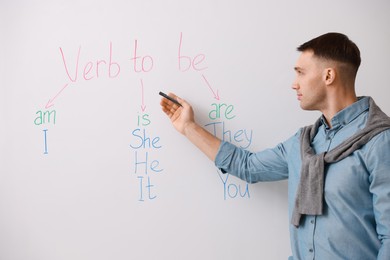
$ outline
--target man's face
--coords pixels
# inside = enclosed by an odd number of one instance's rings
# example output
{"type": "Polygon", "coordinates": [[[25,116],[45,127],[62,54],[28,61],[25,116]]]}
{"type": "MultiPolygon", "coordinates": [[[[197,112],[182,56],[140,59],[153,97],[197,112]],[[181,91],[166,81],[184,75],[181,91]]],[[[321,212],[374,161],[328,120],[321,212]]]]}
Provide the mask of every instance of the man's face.
{"type": "Polygon", "coordinates": [[[312,51],[303,51],[295,64],[294,70],[296,71],[296,78],[294,82],[292,87],[297,93],[297,97],[300,102],[301,108],[305,110],[322,110],[326,104],[326,87],[324,77],[324,66],[323,62],[318,58],[314,56],[312,51]]]}

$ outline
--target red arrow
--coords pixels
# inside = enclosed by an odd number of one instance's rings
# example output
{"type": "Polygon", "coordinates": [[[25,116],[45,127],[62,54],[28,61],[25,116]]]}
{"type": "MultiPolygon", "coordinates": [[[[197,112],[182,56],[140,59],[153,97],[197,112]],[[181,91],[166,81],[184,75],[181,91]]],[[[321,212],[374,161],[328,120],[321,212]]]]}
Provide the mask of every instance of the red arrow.
{"type": "Polygon", "coordinates": [[[214,96],[214,97],[216,100],[220,100],[219,93],[218,94],[218,89],[215,91],[217,92],[215,92],[206,78],[202,73],[202,76],[207,85],[212,92],[214,96]]]}
{"type": "Polygon", "coordinates": [[[146,108],[146,106],[144,100],[144,87],[142,79],[140,79],[141,83],[141,91],[142,101],[141,108],[142,112],[144,112],[146,108]]]}
{"type": "Polygon", "coordinates": [[[50,107],[54,106],[54,102],[56,98],[57,100],[57,98],[65,89],[66,88],[67,88],[69,84],[67,84],[69,83],[65,84],[62,88],[53,98],[49,99],[49,100],[46,105],[45,108],[46,109],[50,108],[50,107]]]}

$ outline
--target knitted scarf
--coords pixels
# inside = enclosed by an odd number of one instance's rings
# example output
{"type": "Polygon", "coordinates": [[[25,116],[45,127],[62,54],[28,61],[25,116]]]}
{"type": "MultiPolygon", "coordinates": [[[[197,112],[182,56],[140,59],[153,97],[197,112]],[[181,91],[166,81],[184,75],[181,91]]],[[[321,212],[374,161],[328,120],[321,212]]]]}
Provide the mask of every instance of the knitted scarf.
{"type": "Polygon", "coordinates": [[[377,106],[372,98],[368,96],[370,105],[369,109],[367,122],[364,128],[360,130],[330,151],[319,154],[315,154],[311,146],[313,140],[321,123],[319,118],[314,125],[304,127],[301,133],[300,140],[301,156],[302,160],[301,175],[295,200],[295,205],[292,216],[291,222],[295,227],[299,227],[300,219],[303,214],[310,215],[322,215],[324,199],[323,198],[325,176],[324,171],[325,164],[335,163],[345,158],[355,151],[359,149],[368,142],[376,135],[387,129],[390,129],[390,118],[377,106]]]}

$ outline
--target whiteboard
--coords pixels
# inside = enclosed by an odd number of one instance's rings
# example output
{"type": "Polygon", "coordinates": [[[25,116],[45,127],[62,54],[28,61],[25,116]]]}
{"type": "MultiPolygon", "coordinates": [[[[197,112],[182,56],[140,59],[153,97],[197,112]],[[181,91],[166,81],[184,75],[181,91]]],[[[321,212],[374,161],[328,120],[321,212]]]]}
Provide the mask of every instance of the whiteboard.
{"type": "Polygon", "coordinates": [[[222,175],[206,157],[175,131],[160,109],[158,91],[175,92],[193,105],[197,121],[219,137],[253,151],[275,146],[295,133],[299,127],[313,123],[319,113],[301,111],[291,86],[294,78],[293,67],[298,55],[295,48],[302,43],[326,32],[335,31],[346,33],[361,48],[362,62],[357,81],[357,94],[372,96],[385,112],[390,114],[388,75],[390,68],[390,28],[390,1],[327,1],[326,5],[315,1],[180,1],[176,0],[160,1],[13,1],[0,2],[0,26],[2,38],[0,42],[1,109],[0,218],[0,259],[76,260],[131,259],[286,259],[291,253],[289,244],[286,182],[248,184],[228,175],[222,175]]]}

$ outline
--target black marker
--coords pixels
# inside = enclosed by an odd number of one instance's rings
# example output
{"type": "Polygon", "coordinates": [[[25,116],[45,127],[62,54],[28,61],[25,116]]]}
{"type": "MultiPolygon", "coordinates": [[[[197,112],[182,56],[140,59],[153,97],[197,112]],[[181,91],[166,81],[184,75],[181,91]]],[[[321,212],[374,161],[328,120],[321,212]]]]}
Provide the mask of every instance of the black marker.
{"type": "Polygon", "coordinates": [[[160,91],[159,94],[160,95],[176,104],[179,106],[182,106],[179,102],[171,97],[160,91]]]}

